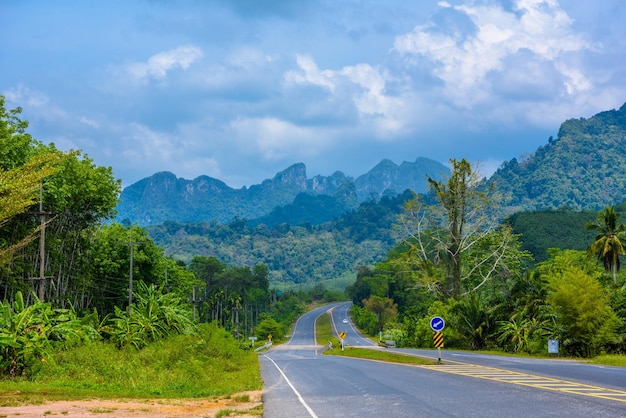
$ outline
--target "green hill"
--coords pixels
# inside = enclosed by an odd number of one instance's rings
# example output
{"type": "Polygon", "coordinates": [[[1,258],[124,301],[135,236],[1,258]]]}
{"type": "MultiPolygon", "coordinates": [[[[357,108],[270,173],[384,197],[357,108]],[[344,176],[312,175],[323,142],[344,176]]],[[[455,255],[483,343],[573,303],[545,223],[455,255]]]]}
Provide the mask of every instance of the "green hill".
{"type": "Polygon", "coordinates": [[[500,196],[500,205],[507,214],[525,210],[555,209],[565,207],[580,210],[586,209],[596,210],[609,205],[618,204],[626,200],[626,103],[618,110],[602,112],[588,119],[570,119],[562,124],[557,139],[550,138],[547,145],[540,147],[528,160],[520,161],[513,159],[504,163],[489,180],[500,196]]]}

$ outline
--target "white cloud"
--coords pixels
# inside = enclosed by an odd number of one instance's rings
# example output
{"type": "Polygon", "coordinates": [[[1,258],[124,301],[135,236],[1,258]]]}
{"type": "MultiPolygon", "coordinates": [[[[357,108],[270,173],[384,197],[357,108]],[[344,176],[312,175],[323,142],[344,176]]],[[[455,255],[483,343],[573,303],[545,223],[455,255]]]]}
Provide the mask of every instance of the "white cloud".
{"type": "Polygon", "coordinates": [[[287,157],[296,155],[300,157],[318,155],[329,143],[330,135],[322,135],[319,128],[302,127],[281,119],[270,117],[264,118],[240,118],[233,121],[230,126],[236,140],[242,144],[242,149],[250,154],[259,153],[264,161],[279,161],[287,157]]]}
{"type": "Polygon", "coordinates": [[[51,103],[48,96],[44,93],[20,84],[2,93],[5,97],[9,105],[19,106],[24,108],[29,114],[34,115],[39,119],[57,122],[60,120],[67,120],[69,116],[65,110],[51,103]]]}
{"type": "Polygon", "coordinates": [[[574,95],[581,92],[586,92],[591,90],[593,86],[590,80],[583,74],[581,70],[574,68],[567,64],[563,63],[556,63],[556,67],[561,73],[565,77],[563,82],[569,95],[574,95]]]}
{"type": "Polygon", "coordinates": [[[79,122],[83,123],[83,124],[96,129],[100,128],[100,125],[96,120],[82,116],[78,118],[79,122]]]}
{"type": "Polygon", "coordinates": [[[478,5],[474,3],[458,6],[441,3],[442,13],[455,13],[468,19],[474,26],[473,31],[446,30],[449,28],[432,25],[418,26],[410,33],[397,37],[393,49],[410,60],[415,65],[420,57],[429,61],[434,65],[433,74],[445,83],[444,93],[457,105],[468,106],[490,99],[493,87],[489,78],[490,74],[518,70],[506,66],[505,60],[520,53],[530,53],[531,59],[553,63],[553,69],[561,73],[563,86],[568,94],[591,89],[591,83],[584,75],[584,70],[559,63],[569,54],[592,49],[592,45],[582,36],[572,30],[572,21],[555,0],[516,0],[512,11],[505,10],[499,5],[478,5]]]}
{"type": "Polygon", "coordinates": [[[287,84],[310,84],[319,86],[327,89],[332,92],[335,90],[336,83],[334,80],[335,74],[331,71],[320,71],[313,58],[307,55],[296,55],[296,62],[301,71],[289,71],[285,74],[284,78],[287,84]]]}
{"type": "Polygon", "coordinates": [[[272,56],[264,53],[261,50],[249,47],[240,48],[230,53],[226,60],[231,66],[241,68],[248,70],[254,70],[260,67],[263,67],[274,60],[272,56]]]}
{"type": "Polygon", "coordinates": [[[145,81],[150,78],[158,80],[165,78],[168,72],[176,68],[186,69],[197,60],[203,56],[202,50],[194,46],[188,45],[165,51],[156,54],[152,56],[145,62],[138,62],[128,65],[127,70],[130,75],[135,79],[141,81],[145,81]]]}
{"type": "Polygon", "coordinates": [[[123,156],[129,161],[143,164],[148,163],[157,165],[170,160],[178,155],[182,154],[182,148],[176,142],[176,138],[169,134],[153,130],[148,127],[138,123],[132,123],[125,129],[127,133],[123,142],[125,146],[122,152],[123,156]]]}
{"type": "Polygon", "coordinates": [[[375,130],[375,134],[383,138],[387,138],[391,135],[399,132],[404,126],[404,120],[405,106],[403,98],[387,94],[387,84],[390,79],[389,74],[365,63],[344,67],[339,70],[320,70],[314,60],[309,56],[300,55],[295,59],[301,71],[290,71],[285,74],[284,79],[287,86],[296,85],[313,85],[321,87],[332,93],[334,102],[351,102],[364,123],[375,130]]]}
{"type": "MultiPolygon", "coordinates": [[[[86,126],[97,129],[100,128],[100,123],[95,119],[73,114],[52,102],[48,96],[44,93],[20,84],[19,85],[1,93],[6,99],[9,108],[21,106],[25,115],[23,118],[34,124],[40,121],[44,121],[62,125],[65,132],[50,139],[59,144],[60,138],[66,138],[74,131],[86,126]]],[[[75,144],[71,148],[78,148],[75,144]]]]}

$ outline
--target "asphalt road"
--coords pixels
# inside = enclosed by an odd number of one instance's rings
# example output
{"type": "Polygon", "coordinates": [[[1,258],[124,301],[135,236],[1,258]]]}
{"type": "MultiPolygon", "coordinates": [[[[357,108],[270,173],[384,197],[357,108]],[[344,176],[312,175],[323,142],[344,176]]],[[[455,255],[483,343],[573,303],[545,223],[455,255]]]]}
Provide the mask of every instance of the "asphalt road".
{"type": "MultiPolygon", "coordinates": [[[[338,332],[345,331],[347,345],[374,345],[371,341],[360,336],[348,319],[349,304],[339,303],[316,309],[298,319],[291,339],[285,344],[275,347],[260,357],[262,374],[265,385],[264,404],[265,418],[289,417],[434,417],[626,417],[626,370],[618,368],[605,368],[558,360],[536,360],[474,355],[470,353],[442,352],[442,364],[425,367],[400,365],[324,355],[325,342],[316,345],[314,333],[316,318],[331,309],[332,320],[338,332]]],[[[422,350],[410,350],[411,355],[436,355],[436,351],[422,350]]]]}

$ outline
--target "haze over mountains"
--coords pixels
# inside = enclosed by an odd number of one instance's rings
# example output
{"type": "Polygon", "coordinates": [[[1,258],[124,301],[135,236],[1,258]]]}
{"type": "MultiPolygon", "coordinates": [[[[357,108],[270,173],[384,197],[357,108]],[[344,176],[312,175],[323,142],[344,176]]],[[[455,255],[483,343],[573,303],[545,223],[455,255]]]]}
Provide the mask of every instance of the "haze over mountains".
{"type": "MultiPolygon", "coordinates": [[[[252,223],[276,224],[282,222],[297,224],[301,222],[318,223],[326,221],[356,207],[362,202],[379,200],[383,196],[394,196],[408,189],[416,193],[427,192],[427,176],[438,180],[446,178],[450,170],[441,163],[421,157],[412,162],[403,162],[398,165],[386,158],[366,173],[354,179],[339,171],[330,176],[307,177],[305,164],[298,162],[258,185],[234,189],[217,179],[205,175],[189,181],[169,172],[157,173],[125,188],[121,195],[117,219],[145,225],[155,225],[166,221],[187,222],[229,222],[235,219],[258,220],[252,223]],[[319,210],[316,215],[298,216],[304,206],[317,206],[319,210]]],[[[626,104],[619,109],[602,112],[588,119],[571,119],[562,123],[557,139],[549,138],[547,143],[523,161],[514,158],[504,163],[487,181],[493,183],[503,214],[510,214],[518,211],[567,207],[575,209],[595,209],[626,201],[626,104]]]]}
{"type": "MultiPolygon", "coordinates": [[[[412,195],[406,188],[418,193],[427,191],[426,176],[445,178],[450,172],[443,165],[425,158],[418,158],[415,162],[397,164],[385,159],[365,174],[353,179],[338,171],[331,176],[307,178],[305,164],[295,164],[270,179],[249,188],[233,189],[218,180],[203,176],[193,180],[178,179],[173,173],[158,173],[126,188],[119,206],[119,221],[126,219],[146,226],[149,234],[168,256],[187,262],[197,255],[213,256],[230,265],[251,266],[262,264],[268,266],[270,282],[275,286],[312,286],[319,283],[341,287],[353,282],[355,268],[383,260],[398,241],[392,228],[403,205],[412,195]]],[[[570,248],[584,247],[584,223],[596,216],[594,211],[574,217],[559,214],[584,209],[594,210],[626,202],[626,104],[619,109],[604,112],[587,119],[572,119],[562,123],[557,139],[551,138],[526,160],[513,159],[505,163],[486,181],[493,183],[499,214],[502,219],[512,214],[522,214],[514,223],[529,241],[529,248],[534,248],[538,261],[546,254],[536,242],[546,242],[546,236],[560,242],[565,238],[570,248]],[[570,208],[551,215],[521,211],[570,208]]]]}
{"type": "Polygon", "coordinates": [[[206,221],[229,222],[235,218],[242,218],[251,220],[268,216],[276,209],[294,203],[299,195],[300,200],[322,196],[331,197],[331,205],[335,207],[328,216],[333,216],[357,207],[359,203],[369,200],[377,200],[384,195],[394,196],[409,188],[419,194],[427,191],[427,176],[441,180],[449,174],[449,169],[440,163],[426,158],[418,158],[413,162],[403,162],[399,166],[386,158],[369,171],[355,179],[339,171],[330,176],[318,176],[308,179],[304,163],[295,164],[276,174],[274,178],[265,180],[261,184],[235,190],[219,180],[206,176],[201,176],[191,180],[180,178],[170,172],[159,172],[123,189],[118,208],[118,221],[127,219],[142,225],[154,225],[165,221],[194,222],[206,221]]]}

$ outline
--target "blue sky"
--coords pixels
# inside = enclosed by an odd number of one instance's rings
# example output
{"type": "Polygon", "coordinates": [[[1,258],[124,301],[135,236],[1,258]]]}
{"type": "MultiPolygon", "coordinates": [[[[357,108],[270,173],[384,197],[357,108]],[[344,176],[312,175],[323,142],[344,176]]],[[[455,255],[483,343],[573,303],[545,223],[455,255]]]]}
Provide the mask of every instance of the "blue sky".
{"type": "Polygon", "coordinates": [[[308,176],[329,175],[338,170],[356,178],[385,158],[398,163],[426,157],[445,163],[451,158],[465,158],[479,164],[484,175],[493,172],[502,162],[529,154],[557,135],[560,124],[570,118],[589,117],[601,111],[619,108],[626,100],[626,7],[624,0],[581,1],[577,0],[430,1],[382,0],[287,0],[87,1],[3,0],[0,6],[0,90],[10,108],[21,106],[31,134],[40,141],[55,143],[61,150],[80,149],[101,166],[110,166],[126,186],[159,171],[171,171],[185,179],[207,174],[237,188],[256,184],[295,163],[305,162],[308,176]]]}

